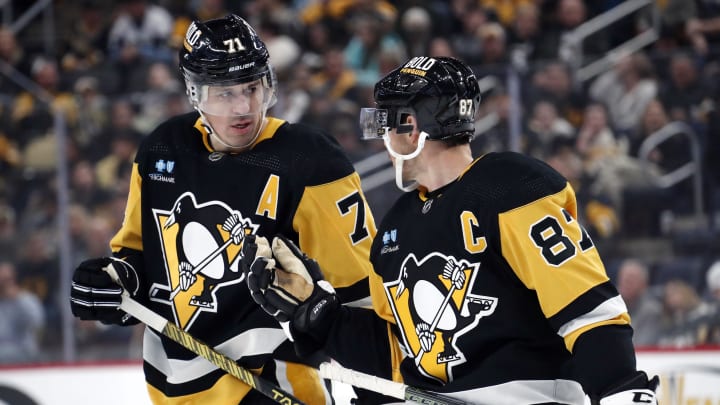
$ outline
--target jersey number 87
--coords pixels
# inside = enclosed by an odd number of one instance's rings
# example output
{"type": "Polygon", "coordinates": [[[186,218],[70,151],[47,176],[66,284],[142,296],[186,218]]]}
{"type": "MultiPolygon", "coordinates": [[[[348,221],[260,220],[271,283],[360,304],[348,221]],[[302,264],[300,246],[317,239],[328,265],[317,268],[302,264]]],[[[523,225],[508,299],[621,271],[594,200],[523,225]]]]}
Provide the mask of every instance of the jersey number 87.
{"type": "MultiPolygon", "coordinates": [[[[547,216],[534,224],[530,229],[530,236],[534,243],[540,250],[543,257],[547,263],[553,266],[559,266],[576,255],[577,251],[576,245],[573,241],[566,233],[558,218],[551,216],[547,216]]],[[[584,228],[571,216],[569,212],[563,209],[562,212],[564,218],[564,222],[568,225],[576,223],[580,230],[581,238],[577,243],[580,250],[584,252],[593,247],[594,243],[584,228]]]]}

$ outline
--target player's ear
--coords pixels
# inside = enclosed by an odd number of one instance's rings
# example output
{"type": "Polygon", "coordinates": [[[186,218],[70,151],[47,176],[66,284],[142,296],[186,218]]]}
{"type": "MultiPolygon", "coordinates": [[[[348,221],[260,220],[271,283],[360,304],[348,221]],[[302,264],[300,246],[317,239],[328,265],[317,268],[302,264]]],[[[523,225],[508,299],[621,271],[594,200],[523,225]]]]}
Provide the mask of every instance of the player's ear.
{"type": "Polygon", "coordinates": [[[419,130],[417,126],[417,121],[416,117],[412,114],[407,113],[409,114],[405,114],[401,117],[403,125],[407,128],[407,132],[409,136],[417,135],[419,134],[419,130]]]}

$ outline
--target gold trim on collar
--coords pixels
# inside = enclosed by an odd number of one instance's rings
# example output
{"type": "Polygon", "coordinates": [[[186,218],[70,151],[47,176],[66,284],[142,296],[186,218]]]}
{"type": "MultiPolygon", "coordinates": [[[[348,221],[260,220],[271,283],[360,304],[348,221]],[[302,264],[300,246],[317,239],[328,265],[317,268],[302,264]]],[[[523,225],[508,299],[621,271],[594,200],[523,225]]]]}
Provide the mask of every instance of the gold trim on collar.
{"type": "MultiPolygon", "coordinates": [[[[266,117],[267,123],[260,134],[255,141],[249,148],[250,150],[261,141],[272,138],[279,127],[287,121],[272,117],[266,117]]],[[[210,143],[209,134],[200,117],[199,117],[194,124],[194,128],[200,132],[204,146],[210,152],[214,152],[215,150],[210,143]]]]}

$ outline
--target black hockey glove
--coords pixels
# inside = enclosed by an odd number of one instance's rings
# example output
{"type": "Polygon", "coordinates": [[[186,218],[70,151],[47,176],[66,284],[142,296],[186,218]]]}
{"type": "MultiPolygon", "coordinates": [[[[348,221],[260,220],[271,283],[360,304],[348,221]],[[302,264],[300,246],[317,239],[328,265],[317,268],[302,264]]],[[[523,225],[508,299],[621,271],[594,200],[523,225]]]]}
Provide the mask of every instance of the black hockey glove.
{"type": "Polygon", "coordinates": [[[75,269],[72,280],[70,299],[72,314],[83,320],[98,320],[105,324],[129,325],[139,323],[136,319],[119,309],[123,290],[127,290],[132,297],[136,296],[140,287],[140,281],[134,268],[128,263],[120,259],[108,257],[85,260],[75,269]],[[112,280],[106,269],[111,262],[116,271],[122,284],[120,285],[112,280]]]}
{"type": "Polygon", "coordinates": [[[266,312],[272,316],[281,324],[288,322],[295,309],[293,305],[288,306],[284,300],[280,300],[281,309],[275,305],[275,300],[267,300],[268,288],[274,288],[272,284],[275,278],[275,261],[272,257],[272,252],[269,243],[265,237],[258,237],[255,235],[247,235],[243,243],[242,252],[242,267],[251,296],[256,303],[266,312]]]}
{"type": "Polygon", "coordinates": [[[602,394],[599,399],[594,399],[590,402],[594,405],[657,405],[658,403],[655,394],[656,389],[659,383],[659,378],[655,375],[652,379],[648,379],[647,374],[642,371],[638,371],[629,378],[615,385],[602,394]]]}
{"type": "Polygon", "coordinates": [[[261,238],[254,240],[246,239],[244,249],[245,259],[252,259],[247,276],[247,283],[254,300],[266,311],[281,323],[289,322],[290,338],[295,341],[297,350],[302,355],[315,351],[323,346],[333,322],[340,308],[340,302],[332,286],[325,280],[316,261],[308,257],[290,240],[282,236],[273,238],[272,249],[273,258],[268,255],[267,239],[261,238]]]}

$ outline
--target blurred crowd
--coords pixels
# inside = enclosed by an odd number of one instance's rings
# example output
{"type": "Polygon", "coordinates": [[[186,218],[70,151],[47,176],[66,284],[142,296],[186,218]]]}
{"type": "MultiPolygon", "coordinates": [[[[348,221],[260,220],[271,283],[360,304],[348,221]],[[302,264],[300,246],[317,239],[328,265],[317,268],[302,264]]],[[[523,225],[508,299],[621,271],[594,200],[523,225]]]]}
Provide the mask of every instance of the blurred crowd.
{"type": "MultiPolygon", "coordinates": [[[[358,108],[371,106],[373,83],[411,55],[456,56],[473,65],[484,90],[473,148],[476,155],[511,148],[546,161],[570,180],[577,191],[581,218],[606,261],[609,276],[616,281],[636,325],[636,344],[678,348],[720,343],[720,252],[715,223],[720,203],[720,3],[708,0],[661,0],[590,35],[568,55],[562,43],[565,34],[623,2],[619,0],[266,0],[244,1],[202,0],[55,0],[53,4],[53,33],[48,37],[41,17],[19,30],[0,25],[0,325],[0,363],[51,361],[59,357],[63,288],[70,280],[60,280],[58,216],[58,161],[67,161],[71,266],[86,258],[108,255],[108,241],[121,224],[133,155],[141,139],[168,116],[190,111],[175,59],[186,29],[193,19],[208,20],[234,11],[248,20],[267,44],[279,82],[278,102],[270,113],[286,120],[316,125],[335,137],[354,162],[363,163],[384,150],[381,143],[359,141],[358,108]],[[636,52],[615,51],[616,47],[650,29],[658,30],[658,40],[636,52]],[[577,62],[585,65],[611,55],[610,68],[590,78],[577,80],[577,62]],[[679,126],[684,131],[651,148],[645,142],[652,134],[679,126]],[[65,147],[58,149],[58,115],[66,134],[65,147]],[[693,226],[675,231],[681,218],[694,218],[693,226]],[[693,182],[692,170],[702,172],[700,191],[693,182]],[[696,211],[698,194],[704,204],[700,222],[696,211]],[[686,173],[670,182],[671,174],[686,173]]],[[[79,359],[137,358],[138,330],[73,320],[79,359]]],[[[399,193],[391,181],[366,191],[377,222],[399,193]]],[[[16,16],[30,8],[24,1],[9,1],[16,16]]]]}

